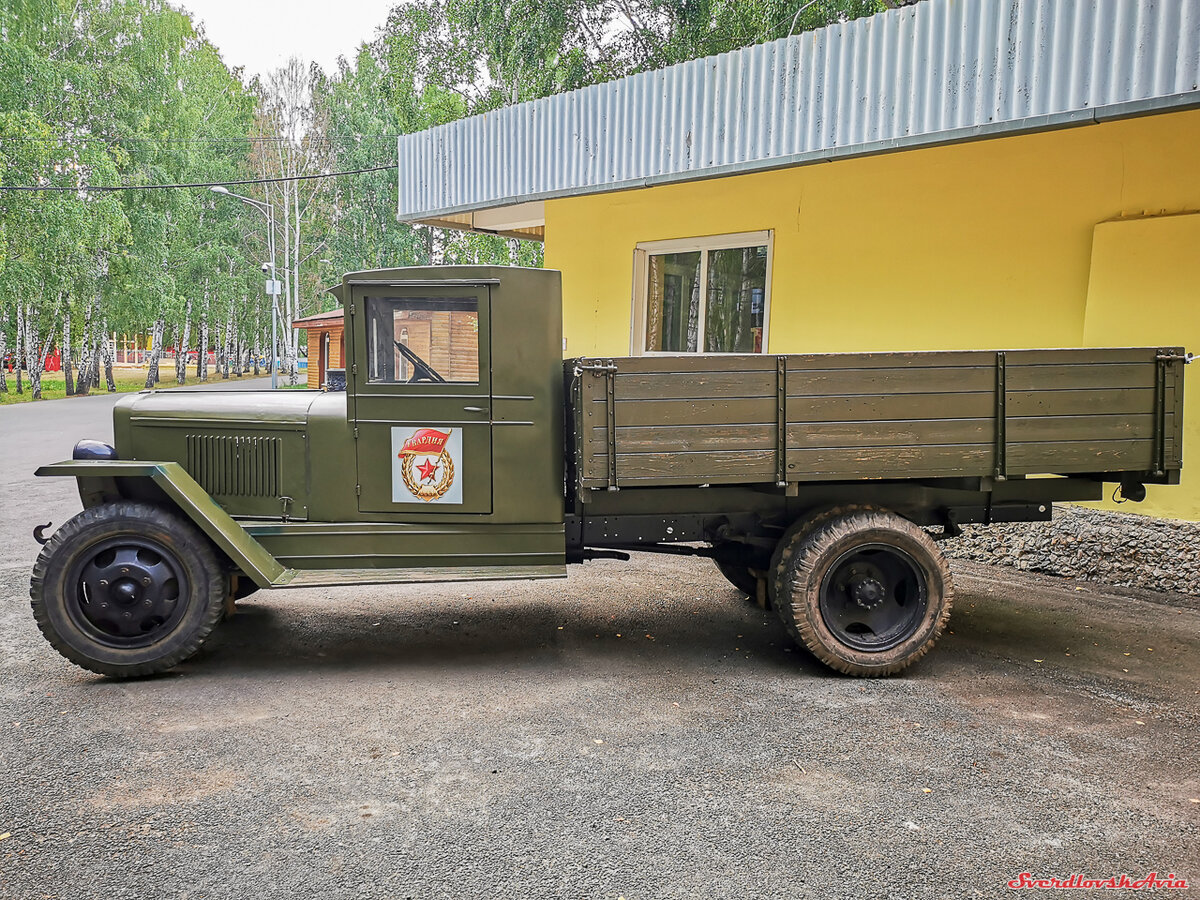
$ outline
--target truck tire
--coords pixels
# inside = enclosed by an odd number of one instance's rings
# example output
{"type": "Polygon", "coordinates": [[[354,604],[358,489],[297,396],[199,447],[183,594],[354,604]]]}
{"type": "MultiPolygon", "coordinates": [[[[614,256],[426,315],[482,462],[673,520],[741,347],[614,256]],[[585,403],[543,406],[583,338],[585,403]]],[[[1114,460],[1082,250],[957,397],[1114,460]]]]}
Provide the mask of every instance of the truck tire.
{"type": "Polygon", "coordinates": [[[770,591],[766,581],[766,572],[741,563],[722,558],[718,555],[713,557],[713,562],[723,577],[749,601],[765,611],[771,609],[770,591]],[[760,590],[760,579],[763,585],[760,590]]]}
{"type": "Polygon", "coordinates": [[[69,661],[96,673],[118,678],[149,675],[167,670],[195,654],[222,617],[229,582],[210,543],[192,524],[161,508],[147,504],[123,501],[89,508],[64,524],[45,545],[34,567],[30,591],[35,622],[50,644],[69,661]]]}
{"type": "MultiPolygon", "coordinates": [[[[771,606],[778,609],[778,599],[785,589],[785,578],[788,571],[790,559],[805,540],[808,534],[827,521],[838,516],[862,510],[875,511],[875,507],[848,504],[839,506],[819,507],[809,511],[799,518],[786,530],[776,546],[771,558],[767,580],[768,594],[771,606]]],[[[800,642],[800,637],[794,626],[785,621],[785,626],[796,640],[800,642]]]]}
{"type": "Polygon", "coordinates": [[[863,677],[879,677],[897,674],[928,652],[944,629],[952,607],[953,581],[945,557],[924,530],[896,514],[882,510],[860,507],[847,510],[833,510],[784,538],[788,545],[777,550],[778,578],[776,608],[788,631],[820,660],[841,673],[863,677]]]}
{"type": "Polygon", "coordinates": [[[736,589],[754,599],[757,593],[757,577],[751,573],[750,568],[746,566],[722,561],[718,559],[712,560],[722,576],[736,589]]]}

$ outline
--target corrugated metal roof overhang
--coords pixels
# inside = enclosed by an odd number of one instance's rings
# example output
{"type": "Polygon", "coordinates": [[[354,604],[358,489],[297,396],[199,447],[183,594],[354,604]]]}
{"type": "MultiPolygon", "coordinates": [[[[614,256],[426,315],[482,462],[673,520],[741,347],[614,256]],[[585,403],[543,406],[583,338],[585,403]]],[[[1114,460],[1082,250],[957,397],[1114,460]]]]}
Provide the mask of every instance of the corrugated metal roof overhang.
{"type": "Polygon", "coordinates": [[[697,60],[465,119],[399,138],[399,219],[474,228],[477,213],[578,194],[607,192],[1081,124],[1200,105],[1200,0],[928,0],[919,4],[722,55],[697,60]]]}
{"type": "Polygon", "coordinates": [[[544,240],[544,203],[538,201],[518,203],[505,206],[418,219],[418,223],[453,229],[474,231],[521,239],[540,241],[544,240]]]}

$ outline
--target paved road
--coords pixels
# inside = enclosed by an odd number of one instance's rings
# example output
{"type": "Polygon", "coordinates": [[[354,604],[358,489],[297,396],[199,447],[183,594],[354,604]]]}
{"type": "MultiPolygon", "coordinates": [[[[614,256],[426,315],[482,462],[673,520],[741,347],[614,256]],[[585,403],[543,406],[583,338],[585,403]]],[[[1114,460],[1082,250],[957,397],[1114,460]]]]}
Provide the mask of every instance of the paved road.
{"type": "Polygon", "coordinates": [[[1200,775],[1196,747],[1200,710],[1200,613],[1181,598],[1130,596],[1004,571],[962,567],[952,634],[907,677],[874,683],[833,676],[790,645],[777,621],[739,599],[701,560],[640,557],[633,564],[591,563],[565,582],[294,591],[267,596],[224,625],[209,653],[168,676],[128,684],[100,679],[66,664],[36,633],[26,600],[33,523],[67,518],[79,505],[69,484],[30,478],[36,463],[66,456],[76,437],[109,435],[109,397],[0,408],[0,756],[7,765],[0,796],[0,898],[581,897],[992,897],[1022,870],[1047,875],[1173,872],[1200,881],[1200,775]]]}

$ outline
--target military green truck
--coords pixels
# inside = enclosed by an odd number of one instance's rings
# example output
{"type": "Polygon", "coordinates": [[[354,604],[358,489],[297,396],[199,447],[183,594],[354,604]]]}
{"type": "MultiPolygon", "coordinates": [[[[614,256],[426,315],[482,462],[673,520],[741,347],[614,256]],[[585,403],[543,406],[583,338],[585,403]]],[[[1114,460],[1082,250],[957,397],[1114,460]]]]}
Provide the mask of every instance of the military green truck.
{"type": "Polygon", "coordinates": [[[1145,483],[1178,483],[1181,463],[1184,352],[1178,348],[755,355],[690,355],[562,359],[560,275],[552,270],[449,266],[347,274],[336,292],[346,310],[346,391],[216,392],[150,391],[124,398],[114,408],[114,446],[81,440],[71,460],[39,468],[37,475],[76,477],[84,510],[45,541],[30,582],[34,616],[47,640],[70,661],[106,676],[138,676],[169,669],[195,653],[239,598],[264,588],[566,577],[569,566],[595,559],[629,559],[630,551],[703,555],[736,588],[776,611],[795,640],[837,671],[863,677],[895,674],[925,654],[946,626],[954,591],[939,541],[967,523],[1048,521],[1054,502],[1100,500],[1108,484],[1129,500],[1144,498],[1145,483]]]}

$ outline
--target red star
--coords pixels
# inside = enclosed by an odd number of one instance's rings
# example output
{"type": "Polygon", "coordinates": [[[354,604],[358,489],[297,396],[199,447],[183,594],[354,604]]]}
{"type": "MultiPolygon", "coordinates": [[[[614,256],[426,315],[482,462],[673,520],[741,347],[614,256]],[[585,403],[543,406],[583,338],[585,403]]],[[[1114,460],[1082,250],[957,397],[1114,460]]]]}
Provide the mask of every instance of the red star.
{"type": "Polygon", "coordinates": [[[420,473],[423,481],[432,481],[438,469],[438,464],[428,458],[424,463],[416,466],[416,468],[420,473]]]}

